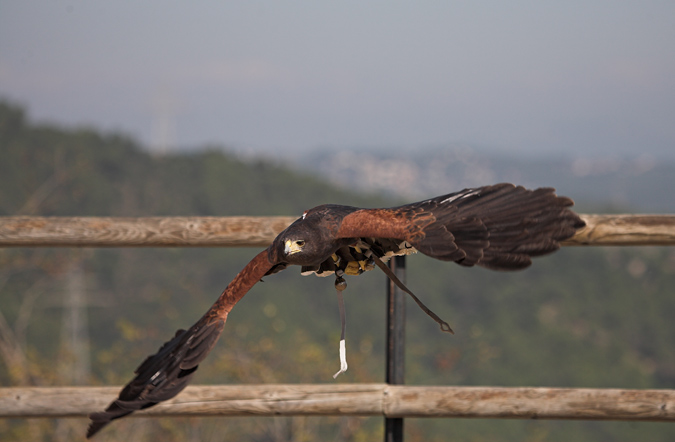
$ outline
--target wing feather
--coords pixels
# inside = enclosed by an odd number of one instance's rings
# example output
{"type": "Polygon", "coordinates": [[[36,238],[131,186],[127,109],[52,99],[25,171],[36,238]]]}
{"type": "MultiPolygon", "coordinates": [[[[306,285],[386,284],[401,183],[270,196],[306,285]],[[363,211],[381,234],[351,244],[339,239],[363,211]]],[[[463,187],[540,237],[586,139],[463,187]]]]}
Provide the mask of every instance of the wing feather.
{"type": "Polygon", "coordinates": [[[257,255],[235,278],[211,307],[189,330],[178,330],[173,338],[162,345],[158,351],[144,360],[135,371],[136,376],[123,388],[118,397],[102,412],[90,414],[91,422],[87,432],[87,438],[91,437],[113,420],[126,416],[136,411],[150,407],[174,397],[186,387],[199,365],[212,350],[220,336],[230,310],[248,291],[258,281],[273,267],[268,255],[268,249],[257,255]]]}
{"type": "Polygon", "coordinates": [[[540,188],[532,190],[506,183],[467,189],[419,202],[387,209],[363,209],[352,212],[345,216],[338,231],[338,237],[360,237],[405,240],[422,253],[440,260],[453,261],[465,266],[479,265],[493,269],[510,270],[525,268],[531,264],[531,258],[553,252],[560,247],[560,242],[572,236],[585,223],[567,207],[573,204],[572,199],[557,196],[553,188],[540,188]]]}

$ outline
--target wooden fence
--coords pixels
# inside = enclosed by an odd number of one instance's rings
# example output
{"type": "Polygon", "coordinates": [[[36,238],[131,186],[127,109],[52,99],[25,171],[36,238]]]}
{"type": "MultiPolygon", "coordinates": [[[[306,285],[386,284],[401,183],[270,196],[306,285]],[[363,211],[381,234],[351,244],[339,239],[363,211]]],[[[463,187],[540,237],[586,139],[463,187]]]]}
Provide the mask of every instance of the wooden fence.
{"type": "MultiPolygon", "coordinates": [[[[381,415],[389,418],[424,417],[529,418],[659,421],[675,421],[675,390],[586,389],[410,386],[382,384],[319,384],[302,385],[191,386],[172,400],[136,414],[140,416],[205,416],[353,415],[381,415]]],[[[0,247],[222,247],[265,247],[294,219],[286,217],[157,217],[135,218],[85,217],[1,217],[0,222],[0,247]]],[[[0,389],[0,417],[79,417],[104,408],[117,394],[119,387],[14,387],[0,389]]],[[[592,245],[600,246],[675,245],[675,215],[581,215],[588,225],[563,245],[569,246],[592,245]]]]}

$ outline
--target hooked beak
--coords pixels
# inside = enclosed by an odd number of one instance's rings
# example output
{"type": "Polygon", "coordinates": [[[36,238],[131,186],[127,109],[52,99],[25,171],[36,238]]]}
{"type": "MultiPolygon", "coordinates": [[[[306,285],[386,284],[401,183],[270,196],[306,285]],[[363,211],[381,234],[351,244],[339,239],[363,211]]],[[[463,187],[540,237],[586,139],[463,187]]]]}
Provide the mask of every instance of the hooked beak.
{"type": "Polygon", "coordinates": [[[302,245],[304,245],[304,241],[293,241],[289,239],[285,241],[285,255],[291,255],[297,253],[301,251],[302,245]]]}

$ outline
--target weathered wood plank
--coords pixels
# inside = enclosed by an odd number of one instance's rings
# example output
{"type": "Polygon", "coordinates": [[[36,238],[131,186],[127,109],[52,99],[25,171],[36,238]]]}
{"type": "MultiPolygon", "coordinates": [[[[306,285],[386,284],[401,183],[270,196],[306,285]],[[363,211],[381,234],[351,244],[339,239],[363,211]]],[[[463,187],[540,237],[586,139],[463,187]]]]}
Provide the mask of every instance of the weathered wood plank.
{"type": "MultiPolygon", "coordinates": [[[[675,421],[675,390],[568,389],[550,388],[455,387],[437,386],[393,386],[385,384],[315,384],[279,385],[190,386],[174,399],[137,413],[131,416],[231,416],[354,415],[358,416],[381,415],[388,417],[443,417],[611,420],[653,421],[675,421]]],[[[83,417],[92,412],[102,410],[119,392],[119,387],[14,387],[0,389],[0,417],[10,418],[47,417],[83,417]]]]}
{"type": "Polygon", "coordinates": [[[151,217],[131,218],[109,217],[0,217],[0,247],[177,247],[267,247],[277,235],[293,221],[293,217],[151,217]]]}
{"type": "MultiPolygon", "coordinates": [[[[0,247],[266,247],[285,228],[293,221],[294,217],[152,217],[130,218],[100,217],[0,217],[0,247]]],[[[642,245],[675,245],[675,215],[581,215],[588,225],[563,245],[627,246],[642,245]]]]}
{"type": "Polygon", "coordinates": [[[388,389],[389,397],[384,406],[385,415],[407,417],[453,417],[490,418],[616,420],[667,421],[675,421],[675,390],[634,390],[612,389],[550,388],[460,387],[409,387],[390,386],[388,389]]]}
{"type": "MultiPolygon", "coordinates": [[[[266,416],[291,415],[382,415],[382,400],[386,384],[269,384],[256,385],[189,386],[175,398],[134,414],[140,415],[169,416],[242,416],[253,415],[266,416]]],[[[119,393],[121,387],[12,387],[0,389],[0,417],[81,417],[93,412],[103,410],[119,393]]]]}
{"type": "Polygon", "coordinates": [[[577,232],[575,236],[563,244],[565,245],[627,246],[654,245],[675,245],[675,215],[603,215],[581,214],[581,218],[587,223],[586,227],[577,232]]]}

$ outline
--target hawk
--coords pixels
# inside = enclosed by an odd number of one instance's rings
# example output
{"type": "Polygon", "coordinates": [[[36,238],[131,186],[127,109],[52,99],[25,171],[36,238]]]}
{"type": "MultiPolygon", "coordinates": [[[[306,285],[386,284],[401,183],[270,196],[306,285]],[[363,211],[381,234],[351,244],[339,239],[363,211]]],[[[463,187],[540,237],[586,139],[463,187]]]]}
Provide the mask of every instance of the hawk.
{"type": "MultiPolygon", "coordinates": [[[[552,188],[527,189],[507,183],[471,188],[418,202],[391,208],[369,209],[329,204],[310,209],[277,236],[271,245],[253,258],[233,280],[203,316],[187,330],[180,330],[153,355],[149,356],[135,371],[135,375],[105,411],[91,414],[87,437],[91,437],[113,420],[172,398],[186,387],[200,364],[215,345],[232,308],[258,281],[291,265],[300,265],[302,274],[335,275],[339,298],[345,286],[344,275],[357,275],[380,266],[393,281],[413,297],[419,306],[447,331],[453,330],[432,312],[395,277],[383,263],[392,256],[419,252],[436,259],[455,262],[463,266],[480,266],[495,270],[519,270],[531,265],[531,258],[553,252],[560,247],[560,242],[573,236],[585,223],[569,208],[574,202],[569,198],[557,196],[552,188]]],[[[340,301],[343,334],[341,340],[341,373],[346,367],[344,352],[344,310],[340,301]]]]}

